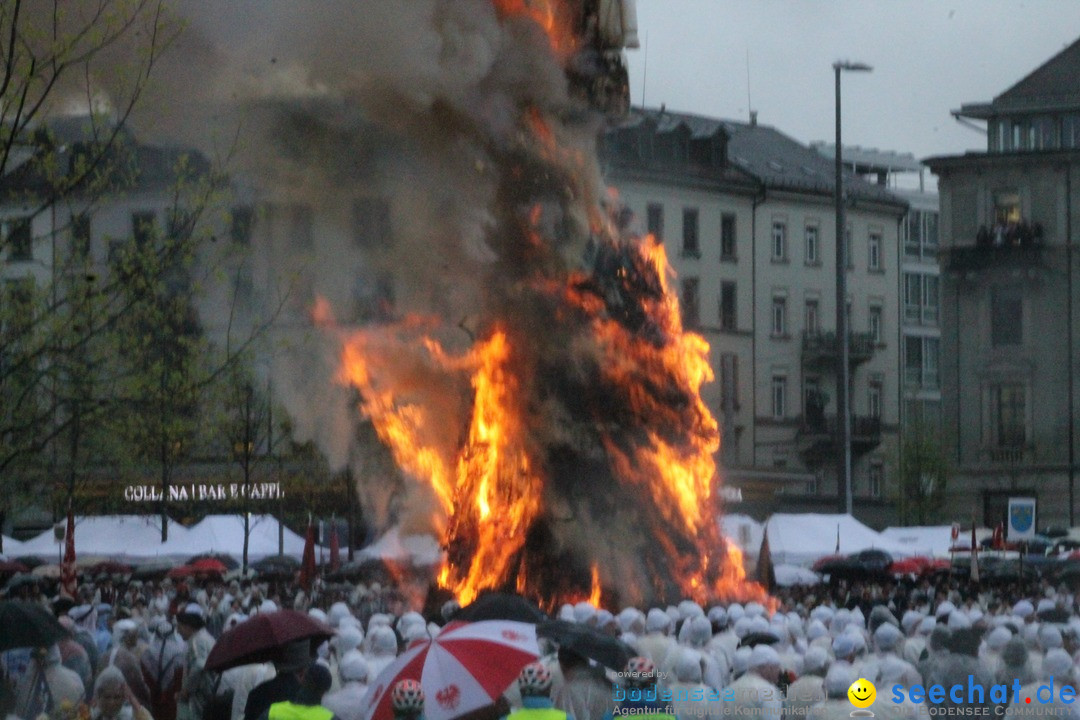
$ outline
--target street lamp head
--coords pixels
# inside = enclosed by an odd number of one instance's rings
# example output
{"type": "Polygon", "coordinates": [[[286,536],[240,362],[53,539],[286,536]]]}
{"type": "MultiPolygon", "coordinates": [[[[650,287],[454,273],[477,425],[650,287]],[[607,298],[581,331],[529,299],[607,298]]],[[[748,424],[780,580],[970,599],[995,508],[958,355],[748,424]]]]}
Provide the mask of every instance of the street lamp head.
{"type": "Polygon", "coordinates": [[[846,61],[838,61],[833,63],[834,70],[841,71],[847,71],[868,72],[872,71],[873,67],[865,63],[846,61]]]}

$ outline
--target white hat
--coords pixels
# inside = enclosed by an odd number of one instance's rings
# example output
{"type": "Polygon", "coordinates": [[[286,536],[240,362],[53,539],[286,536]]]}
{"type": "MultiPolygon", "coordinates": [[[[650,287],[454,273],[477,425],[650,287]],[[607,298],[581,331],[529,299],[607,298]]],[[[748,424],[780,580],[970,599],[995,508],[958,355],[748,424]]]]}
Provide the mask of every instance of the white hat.
{"type": "Polygon", "coordinates": [[[947,627],[951,630],[970,628],[972,623],[968,617],[963,611],[955,610],[948,617],[947,627]]]}
{"type": "Polygon", "coordinates": [[[856,680],[855,674],[851,666],[846,663],[834,663],[829,669],[826,675],[824,683],[826,693],[828,698],[843,698],[847,696],[848,689],[856,680]]]}
{"type": "Polygon", "coordinates": [[[759,644],[753,648],[749,659],[748,666],[751,669],[767,666],[780,666],[780,659],[777,651],[767,644],[759,644]]]}
{"type": "Polygon", "coordinates": [[[933,631],[937,624],[936,618],[929,616],[924,618],[918,623],[917,634],[921,636],[928,636],[933,631]]]}
{"type": "Polygon", "coordinates": [[[353,681],[366,682],[368,678],[369,668],[367,663],[362,653],[354,649],[346,652],[341,658],[339,665],[339,675],[342,681],[353,681]]]}
{"type": "Polygon", "coordinates": [[[674,671],[675,679],[681,683],[701,683],[703,675],[702,668],[702,659],[700,654],[694,650],[682,649],[678,654],[674,667],[674,671]]]}
{"type": "Polygon", "coordinates": [[[899,629],[890,623],[883,623],[874,631],[874,641],[877,648],[882,651],[887,652],[894,650],[904,636],[899,629]]]}
{"type": "Polygon", "coordinates": [[[913,634],[918,625],[924,617],[922,613],[914,610],[908,610],[903,615],[901,621],[901,625],[903,629],[909,636],[913,634]]]}
{"type": "Polygon", "coordinates": [[[750,658],[752,654],[751,648],[745,646],[737,648],[733,656],[733,671],[736,676],[745,673],[749,666],[750,658]]]}
{"type": "Polygon", "coordinates": [[[279,609],[277,604],[273,601],[269,599],[265,599],[259,606],[258,611],[260,613],[266,613],[275,612],[279,609]]]}
{"type": "Polygon", "coordinates": [[[935,614],[937,618],[947,617],[957,609],[951,601],[943,601],[937,608],[935,614]]]}
{"type": "Polygon", "coordinates": [[[658,632],[667,632],[671,626],[671,620],[667,613],[658,608],[653,608],[649,610],[646,620],[646,630],[651,633],[658,632]]]}
{"type": "Polygon", "coordinates": [[[1039,643],[1044,650],[1049,650],[1063,647],[1063,638],[1059,629],[1051,625],[1045,624],[1040,627],[1038,634],[1039,643]]]}
{"type": "Polygon", "coordinates": [[[363,640],[364,635],[358,627],[350,625],[343,625],[338,628],[333,642],[338,653],[342,656],[349,651],[357,648],[363,640]]]}
{"type": "Polygon", "coordinates": [[[1037,613],[1042,613],[1054,609],[1055,605],[1054,601],[1048,598],[1044,598],[1039,600],[1036,610],[1037,613]]]}
{"type": "Polygon", "coordinates": [[[832,645],[834,656],[838,659],[845,659],[857,652],[857,648],[854,636],[843,632],[834,639],[832,645]]]}
{"type": "Polygon", "coordinates": [[[1034,607],[1030,601],[1026,600],[1021,600],[1014,605],[1012,611],[1013,615],[1020,617],[1025,619],[1035,613],[1034,607]]]}
{"type": "Polygon", "coordinates": [[[1046,652],[1042,665],[1042,672],[1045,680],[1053,677],[1058,680],[1068,683],[1073,667],[1072,659],[1066,651],[1060,648],[1054,648],[1046,652]]]}
{"type": "Polygon", "coordinates": [[[701,616],[705,614],[701,606],[697,603],[691,600],[684,600],[679,603],[678,608],[677,608],[682,620],[686,620],[697,616],[701,616]]]}
{"type": "Polygon", "coordinates": [[[1005,645],[1012,637],[1012,633],[1008,628],[1002,627],[997,627],[986,635],[985,641],[988,648],[994,651],[1001,651],[1005,645]]]}
{"type": "Polygon", "coordinates": [[[114,625],[114,633],[121,634],[133,632],[137,631],[138,627],[137,623],[133,620],[129,619],[124,619],[117,621],[114,625]]]}
{"type": "Polygon", "coordinates": [[[308,615],[316,620],[325,624],[328,624],[328,617],[326,613],[320,609],[316,608],[312,608],[308,610],[308,615]]]}
{"type": "Polygon", "coordinates": [[[814,646],[807,650],[803,659],[803,673],[819,675],[827,669],[830,663],[830,659],[828,654],[824,648],[814,646]]]}

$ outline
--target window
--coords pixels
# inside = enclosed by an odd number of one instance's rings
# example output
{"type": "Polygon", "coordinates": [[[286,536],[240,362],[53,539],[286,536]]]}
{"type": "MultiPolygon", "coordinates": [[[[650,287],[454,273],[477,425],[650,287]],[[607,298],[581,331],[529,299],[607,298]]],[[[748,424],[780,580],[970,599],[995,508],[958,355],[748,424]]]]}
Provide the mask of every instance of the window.
{"type": "Polygon", "coordinates": [[[1033,139],[1033,149],[1044,150],[1057,149],[1059,145],[1057,131],[1057,123],[1055,118],[1051,116],[1041,116],[1034,119],[1032,123],[1033,139]]]}
{"type": "Polygon", "coordinates": [[[691,327],[698,325],[700,320],[699,307],[699,278],[687,277],[682,280],[682,313],[684,326],[691,327]]]}
{"type": "Polygon", "coordinates": [[[1001,448],[1023,448],[1027,442],[1026,398],[1025,386],[1017,383],[1010,383],[990,387],[990,428],[989,442],[992,447],[1001,448]]]}
{"type": "Polygon", "coordinates": [[[804,314],[804,321],[805,331],[807,335],[815,335],[820,332],[819,309],[819,301],[815,299],[805,301],[804,314]]]}
{"type": "Polygon", "coordinates": [[[923,236],[923,213],[912,209],[907,215],[905,225],[905,254],[911,256],[919,257],[923,236]]]}
{"type": "Polygon", "coordinates": [[[868,269],[874,271],[881,270],[882,235],[878,232],[871,232],[868,236],[868,269]]]}
{"type": "Polygon", "coordinates": [[[731,213],[723,213],[721,219],[721,261],[734,261],[737,255],[736,216],[731,213]]]}
{"type": "Polygon", "coordinates": [[[775,261],[784,261],[787,257],[787,248],[786,223],[782,221],[774,221],[772,225],[772,259],[775,261]]]}
{"type": "Polygon", "coordinates": [[[156,229],[156,214],[152,211],[140,211],[131,214],[132,233],[136,247],[142,248],[152,241],[155,235],[156,229]]]}
{"type": "Polygon", "coordinates": [[[809,265],[816,265],[820,263],[819,252],[819,228],[815,225],[807,225],[805,228],[805,262],[809,265]]]}
{"type": "Polygon", "coordinates": [[[774,297],[772,305],[772,335],[775,337],[781,337],[787,335],[786,298],[780,297],[774,297]]]}
{"type": "Polygon", "coordinates": [[[884,481],[884,465],[879,462],[874,462],[869,466],[868,479],[868,493],[871,498],[880,498],[882,495],[882,489],[884,481]]]}
{"type": "Polygon", "coordinates": [[[700,257],[699,234],[699,213],[697,208],[683,208],[683,244],[682,251],[684,255],[694,257],[700,257]]]}
{"type": "Polygon", "coordinates": [[[994,192],[994,220],[996,225],[1007,225],[1011,223],[1019,223],[1021,219],[1020,200],[1020,196],[1018,192],[1014,190],[994,192]]]}
{"type": "Polygon", "coordinates": [[[883,311],[881,306],[871,306],[868,313],[869,323],[869,331],[874,343],[881,344],[883,341],[883,331],[882,327],[883,317],[883,311]]]}
{"type": "Polygon", "coordinates": [[[90,256],[91,252],[91,221],[89,215],[85,214],[77,214],[71,216],[72,255],[76,260],[83,261],[87,260],[90,256]]]}
{"type": "Polygon", "coordinates": [[[925,228],[924,245],[927,250],[931,252],[935,252],[938,245],[938,235],[939,215],[936,211],[923,213],[925,220],[925,228]]]}
{"type": "Polygon", "coordinates": [[[939,316],[939,277],[932,275],[923,275],[922,322],[925,324],[937,324],[939,316]]]}
{"type": "Polygon", "coordinates": [[[737,330],[737,304],[736,283],[725,281],[721,283],[720,306],[719,311],[721,330],[737,330]]]}
{"type": "Polygon", "coordinates": [[[30,218],[22,218],[6,222],[4,243],[8,250],[8,261],[13,262],[29,261],[33,259],[33,250],[31,222],[30,218]]]}
{"type": "Polygon", "coordinates": [[[1023,318],[1022,292],[1019,287],[1014,286],[994,287],[991,293],[991,340],[993,346],[1021,345],[1023,334],[1022,330],[1023,318]]]}
{"type": "Polygon", "coordinates": [[[254,223],[254,209],[250,206],[237,206],[232,208],[230,220],[230,239],[235,243],[239,245],[249,245],[254,223]]]}
{"type": "Polygon", "coordinates": [[[720,378],[721,408],[726,412],[738,410],[738,356],[734,353],[722,353],[720,359],[720,378]]]}
{"type": "Polygon", "coordinates": [[[939,319],[939,292],[940,282],[938,276],[926,274],[912,273],[904,273],[904,319],[906,323],[913,324],[936,325],[939,319]]]}
{"type": "Polygon", "coordinates": [[[905,382],[909,385],[933,389],[939,387],[939,359],[940,343],[939,338],[909,336],[905,338],[904,358],[905,382]]]}
{"type": "Polygon", "coordinates": [[[391,225],[390,206],[388,202],[380,198],[360,198],[353,203],[353,237],[354,245],[361,248],[373,248],[384,247],[389,243],[391,236],[391,225]]]}
{"type": "Polygon", "coordinates": [[[787,409],[787,377],[780,375],[774,375],[772,379],[772,416],[776,419],[782,419],[786,417],[787,409]]]}
{"type": "Polygon", "coordinates": [[[882,386],[880,382],[873,382],[869,385],[868,392],[868,415],[872,418],[880,418],[882,406],[882,386]]]}
{"type": "Polygon", "coordinates": [[[654,238],[656,242],[663,242],[664,226],[663,208],[662,204],[656,203],[649,203],[646,210],[647,222],[647,230],[654,238]]]}
{"type": "Polygon", "coordinates": [[[815,495],[818,493],[818,481],[817,476],[811,479],[806,481],[805,485],[804,490],[806,494],[815,495]]]}
{"type": "Polygon", "coordinates": [[[1061,140],[1062,148],[1069,149],[1080,148],[1080,115],[1074,114],[1068,114],[1062,117],[1062,131],[1061,140]]]}

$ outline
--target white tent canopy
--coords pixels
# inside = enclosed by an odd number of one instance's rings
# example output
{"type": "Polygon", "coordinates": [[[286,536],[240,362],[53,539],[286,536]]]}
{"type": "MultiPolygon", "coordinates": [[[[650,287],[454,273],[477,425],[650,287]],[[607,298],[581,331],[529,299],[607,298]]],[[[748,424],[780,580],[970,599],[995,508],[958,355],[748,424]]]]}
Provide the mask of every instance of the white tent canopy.
{"type": "MultiPolygon", "coordinates": [[[[883,536],[907,549],[910,554],[937,557],[947,557],[951,546],[951,525],[935,526],[889,527],[882,531],[883,536]]],[[[970,530],[964,540],[970,542],[970,530]]]]}
{"type": "MultiPolygon", "coordinates": [[[[229,554],[237,559],[242,555],[244,536],[244,515],[234,514],[230,515],[210,515],[167,544],[156,554],[184,558],[209,552],[229,554]]],[[[252,561],[279,554],[279,521],[271,515],[250,515],[248,558],[252,561]]],[[[287,527],[282,527],[283,553],[298,558],[302,556],[305,539],[287,527]]],[[[78,543],[78,529],[75,536],[78,543]]]]}
{"type": "Polygon", "coordinates": [[[14,558],[26,554],[23,550],[24,543],[5,535],[2,536],[3,550],[0,554],[0,557],[14,558]]]}
{"type": "Polygon", "coordinates": [[[773,565],[787,564],[809,567],[818,559],[835,553],[838,536],[840,554],[847,554],[869,549],[879,549],[887,551],[895,557],[905,557],[914,553],[895,541],[885,537],[847,514],[775,514],[770,517],[766,526],[773,565]]]}
{"type": "Polygon", "coordinates": [[[758,556],[764,532],[764,524],[755,520],[748,515],[731,513],[721,516],[720,521],[722,534],[737,545],[745,555],[758,556]]]}
{"type": "MultiPolygon", "coordinates": [[[[120,558],[151,557],[162,554],[160,517],[145,515],[76,516],[74,533],[76,556],[104,556],[120,558]]],[[[24,555],[36,555],[46,559],[59,558],[63,548],[63,542],[58,542],[52,528],[23,543],[20,553],[24,555]]],[[[173,520],[169,525],[170,543],[185,536],[188,530],[173,520]]]]}
{"type": "Polygon", "coordinates": [[[442,552],[437,540],[433,536],[426,534],[401,536],[399,527],[395,526],[374,542],[357,552],[357,560],[373,559],[388,560],[399,562],[410,562],[418,566],[433,565],[441,560],[442,552]]]}

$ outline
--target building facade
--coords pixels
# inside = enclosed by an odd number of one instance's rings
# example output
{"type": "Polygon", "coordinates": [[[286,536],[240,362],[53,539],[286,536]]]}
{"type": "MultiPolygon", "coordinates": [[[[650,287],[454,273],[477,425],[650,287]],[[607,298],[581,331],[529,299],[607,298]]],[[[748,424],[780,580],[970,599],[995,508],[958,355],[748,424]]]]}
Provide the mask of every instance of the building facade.
{"type": "Polygon", "coordinates": [[[1074,288],[1074,209],[1080,207],[1075,181],[1080,171],[1080,97],[1074,81],[1080,71],[1080,45],[1077,41],[990,102],[964,105],[955,116],[987,124],[987,151],[927,160],[938,177],[941,200],[943,414],[950,455],[956,469],[947,492],[949,506],[961,517],[975,509],[976,521],[993,526],[1004,520],[1009,496],[1036,497],[1038,526],[1075,524],[1075,428],[1076,308],[1074,288]]]}
{"type": "MultiPolygon", "coordinates": [[[[742,497],[744,511],[761,515],[783,509],[832,512],[842,507],[844,492],[838,473],[836,382],[837,378],[835,224],[832,162],[764,124],[715,120],[665,111],[639,110],[605,138],[606,177],[639,220],[639,231],[652,233],[665,243],[680,286],[684,319],[710,342],[716,381],[705,397],[721,422],[724,484],[742,497]]],[[[850,314],[853,487],[857,515],[875,524],[893,520],[900,411],[899,241],[906,203],[883,188],[851,175],[845,181],[848,198],[848,310],[850,314]]]]}

